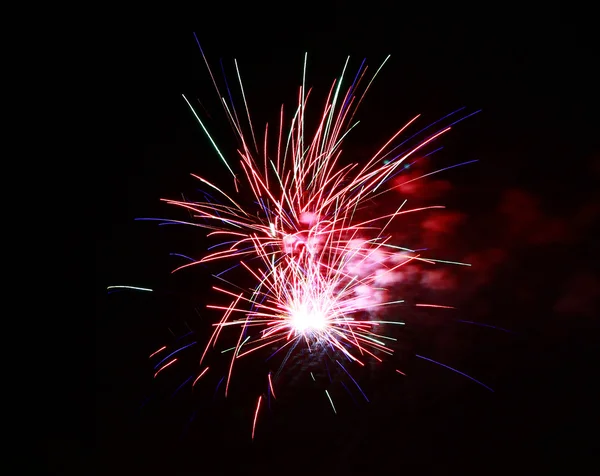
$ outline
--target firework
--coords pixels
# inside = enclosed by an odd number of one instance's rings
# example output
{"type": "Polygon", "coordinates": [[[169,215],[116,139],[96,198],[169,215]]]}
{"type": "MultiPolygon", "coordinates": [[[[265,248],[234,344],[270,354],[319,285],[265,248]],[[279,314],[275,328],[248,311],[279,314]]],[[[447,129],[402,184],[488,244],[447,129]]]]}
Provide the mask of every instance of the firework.
{"type": "MultiPolygon", "coordinates": [[[[407,263],[434,263],[438,261],[395,243],[389,230],[392,223],[403,215],[444,207],[440,205],[410,209],[405,199],[392,210],[376,214],[374,204],[397,187],[394,181],[405,165],[451,129],[449,125],[430,132],[434,123],[410,137],[420,136],[421,140],[409,147],[398,138],[416,124],[419,115],[408,121],[370,157],[360,163],[345,163],[341,161],[344,140],[357,123],[355,114],[372,82],[388,59],[369,77],[363,61],[350,84],[345,88],[349,59],[344,64],[341,76],[332,83],[316,125],[309,127],[306,117],[307,108],[312,105],[311,90],[306,87],[306,58],[292,121],[286,124],[282,105],[275,134],[266,126],[263,139],[259,142],[250,115],[237,61],[235,67],[246,116],[241,116],[233,103],[224,99],[203,52],[201,52],[239,144],[236,160],[227,159],[211,136],[206,125],[185,96],[185,101],[231,175],[234,191],[230,192],[201,176],[192,174],[218,200],[196,201],[164,199],[166,203],[188,210],[195,217],[193,222],[176,221],[207,229],[207,236],[220,240],[202,259],[180,266],[175,272],[204,263],[230,262],[218,276],[221,282],[212,289],[229,300],[224,304],[207,304],[208,308],[222,312],[200,357],[200,372],[194,376],[193,387],[209,370],[204,361],[224,332],[236,332],[236,339],[225,380],[225,393],[227,397],[237,361],[262,349],[276,347],[278,352],[303,346],[316,356],[328,355],[352,378],[340,360],[363,366],[368,359],[378,362],[394,353],[385,334],[389,326],[404,326],[401,320],[383,320],[380,310],[403,302],[392,295],[390,289],[407,263]],[[232,265],[246,272],[253,284],[249,289],[223,278],[232,265]]],[[[175,356],[183,347],[163,358],[157,363],[155,377],[178,361],[175,356]]],[[[267,393],[275,399],[274,377],[267,373],[267,393]]],[[[263,398],[260,394],[252,425],[253,439],[263,398]]],[[[336,413],[330,393],[326,391],[326,395],[336,413]]],[[[164,347],[151,356],[164,354],[164,347]]],[[[448,307],[435,304],[419,304],[434,307],[448,307]]]]}

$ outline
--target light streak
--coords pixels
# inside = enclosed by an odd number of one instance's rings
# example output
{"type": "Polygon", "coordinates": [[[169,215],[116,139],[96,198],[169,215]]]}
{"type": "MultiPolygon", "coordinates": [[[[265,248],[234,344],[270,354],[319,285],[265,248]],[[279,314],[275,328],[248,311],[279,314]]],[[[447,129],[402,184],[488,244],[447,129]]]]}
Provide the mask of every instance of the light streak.
{"type": "Polygon", "coordinates": [[[271,377],[271,373],[269,371],[268,376],[269,388],[272,396],[273,396],[274,399],[276,399],[275,392],[274,393],[273,385],[271,377]]]}
{"type": "Polygon", "coordinates": [[[149,358],[151,358],[155,355],[162,351],[163,350],[167,348],[166,346],[163,346],[157,350],[150,355],[149,358]]]}
{"type": "Polygon", "coordinates": [[[163,370],[171,365],[179,359],[176,358],[166,364],[160,368],[158,370],[154,375],[154,378],[163,370]]]}
{"type": "Polygon", "coordinates": [[[334,412],[334,414],[337,414],[337,412],[335,408],[334,404],[330,395],[328,391],[326,389],[325,392],[328,398],[334,412]]]}
{"type": "Polygon", "coordinates": [[[462,372],[447,365],[441,363],[429,358],[420,355],[416,355],[416,357],[420,358],[427,361],[434,363],[440,366],[450,370],[467,378],[482,386],[492,392],[494,392],[494,390],[488,386],[476,379],[462,372]]]}
{"type": "Polygon", "coordinates": [[[209,369],[209,367],[207,367],[197,376],[192,385],[193,388],[197,382],[209,369]]]}
{"type": "Polygon", "coordinates": [[[262,395],[260,395],[258,400],[256,409],[253,422],[252,431],[252,435],[251,439],[254,440],[255,430],[259,412],[262,398],[262,395]]]}
{"type": "Polygon", "coordinates": [[[142,291],[147,292],[153,292],[153,290],[149,288],[131,286],[121,285],[112,285],[114,286],[109,286],[108,285],[107,290],[116,289],[126,289],[142,291]]]}

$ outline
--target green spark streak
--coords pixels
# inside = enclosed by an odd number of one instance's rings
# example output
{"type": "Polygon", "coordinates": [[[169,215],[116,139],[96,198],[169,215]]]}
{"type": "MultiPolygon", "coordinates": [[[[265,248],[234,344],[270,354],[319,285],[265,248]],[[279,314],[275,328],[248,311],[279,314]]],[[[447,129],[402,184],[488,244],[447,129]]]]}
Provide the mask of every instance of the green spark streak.
{"type": "Polygon", "coordinates": [[[387,345],[384,342],[380,341],[377,340],[365,334],[360,334],[362,338],[366,339],[381,345],[383,346],[387,345]]]}
{"type": "Polygon", "coordinates": [[[312,372],[310,372],[311,378],[312,376],[313,381],[316,381],[312,372]]]}
{"type": "Polygon", "coordinates": [[[467,263],[457,262],[444,260],[440,260],[428,258],[422,258],[428,261],[430,261],[448,264],[452,264],[464,266],[471,266],[471,264],[467,263]]]}
{"type": "Polygon", "coordinates": [[[153,292],[153,290],[149,288],[136,287],[132,286],[120,285],[115,285],[113,286],[109,286],[108,285],[107,290],[114,289],[128,289],[142,291],[149,292],[153,292]]]}
{"type": "MultiPolygon", "coordinates": [[[[384,243],[384,244],[380,245],[383,246],[391,248],[398,249],[403,251],[414,252],[414,250],[403,247],[398,246],[384,243]]],[[[376,239],[381,239],[379,238],[378,238],[376,239]]]]}
{"type": "Polygon", "coordinates": [[[404,159],[405,158],[403,158],[391,167],[387,174],[384,176],[377,186],[373,189],[373,193],[377,191],[377,190],[388,178],[402,163],[404,159]]]}
{"type": "Polygon", "coordinates": [[[271,159],[269,159],[269,161],[275,173],[280,185],[282,190],[285,190],[285,188],[278,171],[277,171],[276,167],[271,159]]]}
{"type": "Polygon", "coordinates": [[[257,151],[259,150],[257,144],[252,124],[249,111],[248,105],[246,99],[244,90],[240,73],[236,59],[234,59],[234,62],[242,94],[242,96],[245,106],[248,118],[248,120],[254,144],[257,151]]]}
{"type": "MultiPolygon", "coordinates": [[[[350,217],[350,223],[352,222],[353,218],[358,206],[358,204],[360,200],[356,200],[350,217]]],[[[360,190],[358,196],[362,196],[362,193],[364,189],[364,185],[363,185],[360,190]]],[[[345,226],[345,218],[347,217],[344,217],[344,221],[343,223],[345,226]]]]}
{"type": "MultiPolygon", "coordinates": [[[[340,144],[346,136],[354,127],[358,125],[360,121],[357,121],[357,122],[348,128],[348,129],[331,149],[331,156],[334,153],[340,144]]],[[[309,187],[311,186],[313,182],[317,177],[320,173],[323,167],[327,166],[327,161],[321,161],[321,162],[318,168],[315,172],[312,179],[308,186],[309,187]]]]}
{"type": "MultiPolygon", "coordinates": [[[[236,356],[239,355],[239,351],[240,351],[242,346],[250,339],[250,336],[247,336],[245,340],[241,343],[238,349],[238,354],[237,352],[236,356]]],[[[222,351],[221,352],[222,354],[236,349],[236,346],[229,348],[222,351]]]]}
{"type": "Polygon", "coordinates": [[[369,333],[372,335],[374,335],[381,338],[390,340],[395,341],[397,341],[397,339],[392,337],[376,334],[372,332],[369,333]]]}
{"type": "Polygon", "coordinates": [[[404,322],[394,321],[369,321],[373,323],[384,324],[390,324],[401,325],[405,325],[405,323],[404,322]]]}
{"type": "Polygon", "coordinates": [[[384,305],[388,305],[399,304],[404,302],[404,300],[399,300],[395,301],[391,301],[381,304],[384,305]]]}
{"type": "MultiPolygon", "coordinates": [[[[470,267],[471,265],[472,264],[467,263],[445,260],[441,260],[429,258],[428,257],[426,258],[418,258],[419,260],[435,262],[440,263],[457,265],[470,267]]],[[[415,252],[415,251],[410,249],[397,246],[389,244],[382,244],[381,246],[389,247],[390,248],[399,249],[404,251],[415,252]]]]}
{"type": "Polygon", "coordinates": [[[331,398],[327,390],[325,390],[325,392],[330,402],[332,407],[335,414],[337,414],[335,407],[331,398]]]}
{"type": "Polygon", "coordinates": [[[306,79],[307,57],[307,52],[305,52],[304,61],[303,73],[302,90],[302,109],[301,126],[302,130],[301,137],[301,150],[304,151],[304,118],[305,100],[306,92],[305,85],[306,79]]]}
{"type": "Polygon", "coordinates": [[[352,283],[358,279],[358,276],[356,275],[351,278],[351,279],[344,287],[340,292],[339,295],[343,295],[348,288],[352,285],[352,283]]]}
{"type": "Polygon", "coordinates": [[[374,80],[377,76],[380,71],[392,55],[388,55],[380,66],[375,73],[368,84],[360,98],[356,106],[352,115],[350,118],[350,122],[351,122],[359,107],[367,93],[370,87],[374,80]]]}
{"type": "Polygon", "coordinates": [[[201,177],[198,176],[194,174],[190,174],[194,177],[212,188],[220,193],[224,196],[235,205],[238,209],[240,211],[246,215],[247,216],[249,216],[241,206],[237,203],[223,191],[211,183],[201,177]]]}
{"type": "Polygon", "coordinates": [[[342,136],[334,145],[332,148],[332,152],[336,150],[337,150],[338,146],[342,143],[343,139],[348,135],[350,131],[360,123],[360,121],[357,121],[357,122],[350,126],[342,136]]]}
{"type": "Polygon", "coordinates": [[[297,116],[299,116],[301,110],[301,106],[299,106],[296,111],[296,112],[293,117],[287,139],[286,144],[286,145],[283,157],[284,161],[287,156],[289,145],[293,131],[293,127],[294,123],[296,120],[297,116]]]}
{"type": "Polygon", "coordinates": [[[222,160],[225,164],[232,175],[235,179],[235,174],[229,165],[221,152],[212,138],[210,134],[186,97],[182,93],[182,96],[190,108],[208,138],[222,160]]]}
{"type": "Polygon", "coordinates": [[[321,153],[323,152],[325,145],[325,141],[328,137],[335,108],[337,101],[338,96],[345,73],[350,57],[348,56],[342,71],[339,81],[337,85],[332,104],[329,116],[326,124],[323,142],[322,144],[321,153]]]}
{"type": "Polygon", "coordinates": [[[213,274],[212,277],[220,280],[240,290],[245,292],[247,290],[225,279],[220,276],[216,275],[213,274]]]}
{"type": "Polygon", "coordinates": [[[368,85],[367,84],[367,89],[369,88],[371,84],[377,76],[378,74],[389,59],[391,56],[392,55],[388,55],[383,62],[379,67],[371,79],[368,85]]]}
{"type": "MultiPolygon", "coordinates": [[[[292,121],[288,135],[284,154],[283,158],[285,162],[287,156],[294,128],[294,124],[298,118],[299,123],[301,120],[300,116],[303,113],[301,104],[297,109],[292,121]]],[[[293,170],[294,183],[298,183],[297,176],[297,170],[300,166],[301,159],[302,161],[304,156],[303,153],[300,161],[294,165],[293,170]]]]}
{"type": "Polygon", "coordinates": [[[241,351],[242,346],[249,340],[251,336],[247,336],[245,340],[240,344],[238,350],[236,354],[236,358],[238,356],[240,351],[241,351]]]}

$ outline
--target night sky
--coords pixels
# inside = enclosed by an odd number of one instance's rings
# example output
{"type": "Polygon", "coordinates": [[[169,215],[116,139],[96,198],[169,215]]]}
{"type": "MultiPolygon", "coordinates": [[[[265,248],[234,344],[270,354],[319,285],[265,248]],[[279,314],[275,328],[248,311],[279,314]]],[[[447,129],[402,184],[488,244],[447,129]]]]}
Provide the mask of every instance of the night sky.
{"type": "MultiPolygon", "coordinates": [[[[192,27],[173,32],[150,28],[105,35],[101,89],[108,93],[102,138],[109,146],[108,154],[97,164],[95,352],[91,395],[71,381],[77,404],[68,406],[74,417],[53,430],[47,449],[50,469],[57,474],[256,474],[458,474],[543,473],[553,469],[583,474],[598,466],[591,456],[597,441],[595,427],[599,288],[598,245],[593,232],[600,220],[600,157],[594,145],[598,75],[593,71],[598,57],[584,13],[553,6],[529,11],[497,4],[472,9],[376,6],[366,2],[359,11],[343,7],[299,5],[288,13],[254,8],[215,15],[200,14],[192,27]],[[301,80],[304,51],[309,55],[307,79],[319,108],[349,54],[353,73],[364,57],[373,70],[391,53],[359,111],[361,123],[347,145],[349,160],[359,160],[378,149],[399,127],[420,112],[422,127],[463,106],[465,114],[482,109],[441,139],[442,150],[410,175],[469,160],[480,161],[424,180],[409,198],[447,205],[446,214],[407,222],[402,236],[436,250],[437,256],[470,262],[474,266],[422,277],[427,286],[403,289],[410,297],[457,306],[457,310],[399,310],[409,325],[401,335],[400,363],[360,374],[369,403],[352,387],[350,397],[339,384],[332,393],[338,412],[334,416],[320,386],[305,372],[287,380],[289,385],[260,417],[255,442],[249,440],[257,395],[264,391],[261,358],[244,365],[227,401],[215,388],[220,376],[212,375],[201,391],[185,388],[171,395],[197,369],[197,359],[215,315],[206,311],[214,269],[207,267],[171,276],[169,271],[184,263],[170,252],[200,257],[207,246],[202,230],[133,220],[139,217],[182,218],[181,211],[160,203],[159,198],[193,197],[198,186],[189,173],[197,173],[229,187],[230,178],[180,94],[188,96],[226,154],[234,156],[235,141],[195,41],[194,30],[215,72],[222,58],[229,82],[235,82],[234,57],[239,63],[254,125],[262,134],[265,122],[276,123],[281,102],[292,108],[301,80]],[[164,344],[175,345],[177,340],[196,343],[173,373],[154,380],[148,355],[164,344]],[[414,356],[425,355],[467,372],[494,389],[493,393],[463,377],[414,356]],[[148,286],[156,293],[105,292],[108,285],[148,286]],[[493,329],[459,321],[473,321],[501,328],[493,329]],[[393,374],[401,365],[408,376],[393,374]]],[[[92,319],[90,310],[82,309],[82,319],[92,319]]]]}

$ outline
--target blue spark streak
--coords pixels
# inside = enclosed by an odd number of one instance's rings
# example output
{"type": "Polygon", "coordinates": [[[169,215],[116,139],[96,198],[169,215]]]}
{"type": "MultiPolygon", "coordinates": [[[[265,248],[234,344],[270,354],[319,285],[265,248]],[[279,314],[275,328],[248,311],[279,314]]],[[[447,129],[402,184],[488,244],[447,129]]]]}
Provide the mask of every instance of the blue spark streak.
{"type": "Polygon", "coordinates": [[[494,390],[481,382],[470,376],[449,366],[436,361],[432,359],[415,354],[416,356],[417,357],[431,362],[441,366],[461,375],[475,382],[489,390],[489,391],[494,392],[494,390]]]}

